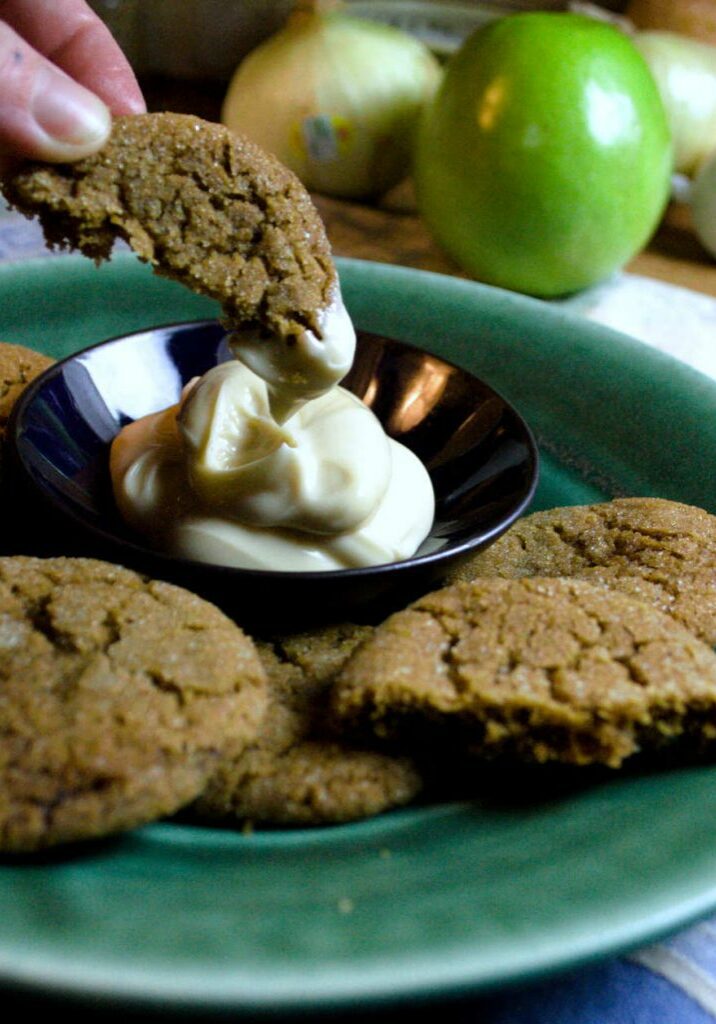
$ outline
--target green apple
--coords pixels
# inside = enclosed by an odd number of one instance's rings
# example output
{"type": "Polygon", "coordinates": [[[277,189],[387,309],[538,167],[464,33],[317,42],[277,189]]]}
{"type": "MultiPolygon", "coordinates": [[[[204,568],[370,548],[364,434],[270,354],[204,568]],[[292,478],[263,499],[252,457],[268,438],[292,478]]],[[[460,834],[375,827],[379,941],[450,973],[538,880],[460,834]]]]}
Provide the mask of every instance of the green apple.
{"type": "Polygon", "coordinates": [[[435,238],[463,269],[479,279],[506,288],[545,297],[567,294],[605,278],[639,251],[658,224],[668,198],[672,166],[671,143],[667,117],[653,76],[631,40],[611,25],[573,13],[532,13],[507,16],[478,29],[449,61],[441,88],[425,111],[418,137],[414,170],[419,209],[435,238]]]}

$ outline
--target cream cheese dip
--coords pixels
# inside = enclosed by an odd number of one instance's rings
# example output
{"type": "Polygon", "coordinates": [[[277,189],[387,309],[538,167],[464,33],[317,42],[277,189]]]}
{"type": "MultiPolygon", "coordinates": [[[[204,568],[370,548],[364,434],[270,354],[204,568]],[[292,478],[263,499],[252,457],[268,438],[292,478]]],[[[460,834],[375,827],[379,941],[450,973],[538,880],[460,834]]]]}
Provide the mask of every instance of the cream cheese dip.
{"type": "Polygon", "coordinates": [[[236,359],[220,364],[186,387],[178,404],[127,425],[111,445],[110,468],[116,501],[124,519],[159,547],[195,560],[246,568],[289,571],[332,570],[392,562],[412,555],[431,529],[435,497],[424,465],[406,447],[387,437],[376,417],[361,401],[338,384],[353,362],[356,335],[338,292],[320,320],[320,335],[309,330],[288,338],[268,337],[256,330],[233,335],[229,344],[236,359]]]}

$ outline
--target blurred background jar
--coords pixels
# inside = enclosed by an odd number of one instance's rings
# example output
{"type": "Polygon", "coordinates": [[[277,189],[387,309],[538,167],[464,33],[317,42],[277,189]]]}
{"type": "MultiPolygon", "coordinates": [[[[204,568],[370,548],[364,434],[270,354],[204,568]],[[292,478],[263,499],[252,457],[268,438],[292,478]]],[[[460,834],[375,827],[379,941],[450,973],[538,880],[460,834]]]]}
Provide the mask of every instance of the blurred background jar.
{"type": "MultiPolygon", "coordinates": [[[[164,76],[175,79],[228,79],[238,62],[260,42],[282,26],[295,6],[295,0],[90,0],[91,5],[108,24],[139,75],[164,76]]],[[[473,29],[490,18],[510,11],[536,9],[565,9],[570,5],[562,0],[496,0],[486,3],[468,0],[346,0],[346,6],[354,14],[392,23],[421,37],[438,53],[449,53],[473,29]]],[[[614,11],[623,11],[627,0],[607,0],[597,5],[614,11]]]]}

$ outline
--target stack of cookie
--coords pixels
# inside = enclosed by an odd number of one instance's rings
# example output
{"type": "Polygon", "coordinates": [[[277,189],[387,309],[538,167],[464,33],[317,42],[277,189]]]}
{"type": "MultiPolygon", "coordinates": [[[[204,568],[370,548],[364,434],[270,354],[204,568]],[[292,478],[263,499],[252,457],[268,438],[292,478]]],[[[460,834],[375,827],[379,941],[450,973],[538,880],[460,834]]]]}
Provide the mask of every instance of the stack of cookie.
{"type": "Polygon", "coordinates": [[[422,782],[410,759],[361,747],[331,735],[322,722],[327,687],[337,668],[371,631],[368,627],[335,627],[278,641],[256,643],[213,605],[181,588],[149,579],[122,567],[88,558],[0,557],[0,850],[24,852],[120,832],[185,809],[191,820],[241,826],[248,822],[301,825],[354,820],[406,803],[416,795],[422,782]]]}
{"type": "MultiPolygon", "coordinates": [[[[478,769],[486,763],[620,766],[639,754],[702,750],[716,739],[716,656],[711,647],[714,637],[716,518],[698,509],[658,499],[621,499],[599,505],[538,513],[519,522],[504,538],[461,570],[463,578],[420,599],[376,627],[346,624],[295,635],[253,640],[214,606],[180,588],[99,561],[77,558],[0,558],[0,849],[16,853],[106,835],[180,812],[185,821],[243,828],[248,824],[306,826],[355,820],[409,803],[442,773],[435,761],[463,759],[478,769]]],[[[443,785],[442,798],[459,795],[443,785]]]]}

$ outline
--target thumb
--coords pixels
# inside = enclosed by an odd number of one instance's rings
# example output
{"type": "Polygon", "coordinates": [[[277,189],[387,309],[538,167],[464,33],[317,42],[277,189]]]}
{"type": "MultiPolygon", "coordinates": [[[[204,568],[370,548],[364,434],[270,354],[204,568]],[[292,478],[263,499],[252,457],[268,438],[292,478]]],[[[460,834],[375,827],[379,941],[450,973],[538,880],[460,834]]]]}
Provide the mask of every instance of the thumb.
{"type": "Polygon", "coordinates": [[[101,100],[39,54],[5,23],[0,21],[0,159],[10,157],[32,158],[56,162],[73,161],[95,152],[107,140],[111,127],[111,114],[101,100]]]}

